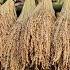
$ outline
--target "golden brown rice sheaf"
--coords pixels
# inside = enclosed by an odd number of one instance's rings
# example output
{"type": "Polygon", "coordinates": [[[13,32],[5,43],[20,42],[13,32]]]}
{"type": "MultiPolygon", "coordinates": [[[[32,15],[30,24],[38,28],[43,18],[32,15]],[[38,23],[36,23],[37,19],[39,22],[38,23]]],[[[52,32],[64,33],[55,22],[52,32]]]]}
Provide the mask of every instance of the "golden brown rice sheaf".
{"type": "Polygon", "coordinates": [[[16,19],[15,8],[13,0],[7,0],[2,6],[1,4],[0,11],[0,60],[2,67],[2,69],[4,69],[8,70],[9,66],[10,68],[9,63],[11,59],[10,60],[11,55],[10,51],[11,53],[11,46],[12,48],[11,43],[12,45],[11,41],[11,37],[9,41],[10,32],[11,34],[11,29],[15,23],[16,19]]]}
{"type": "MultiPolygon", "coordinates": [[[[20,39],[21,29],[21,25],[25,22],[24,18],[25,20],[27,18],[30,11],[32,8],[32,12],[34,7],[35,9],[35,4],[33,7],[34,2],[33,4],[31,3],[35,0],[31,0],[28,5],[27,2],[30,0],[26,0],[24,6],[26,7],[24,7],[20,16],[20,20],[19,18],[16,20],[15,10],[14,3],[12,0],[8,0],[1,6],[0,11],[0,15],[1,13],[0,17],[1,15],[0,22],[1,20],[0,25],[0,58],[1,56],[0,60],[1,64],[3,67],[1,67],[1,69],[12,70],[20,70],[25,67],[25,59],[24,59],[26,55],[25,54],[25,53],[23,55],[22,47],[20,47],[20,39]],[[28,8],[29,6],[29,10],[28,8]],[[22,60],[23,58],[23,62],[22,60]],[[28,12],[25,12],[26,11],[28,12]]],[[[25,52],[25,48],[24,51],[25,52]]]]}
{"type": "Polygon", "coordinates": [[[54,37],[54,41],[56,49],[55,54],[54,62],[58,64],[58,69],[61,70],[66,70],[70,69],[70,35],[69,37],[70,33],[70,21],[69,17],[70,19],[69,15],[70,11],[69,13],[70,6],[69,1],[70,3],[70,0],[64,0],[64,4],[61,12],[59,17],[58,18],[56,22],[57,25],[54,37]]]}
{"type": "Polygon", "coordinates": [[[34,69],[36,70],[40,69],[39,70],[45,69],[43,70],[47,69],[45,70],[49,69],[50,63],[49,64],[50,59],[50,55],[51,51],[50,53],[51,45],[51,35],[54,22],[54,14],[52,6],[51,7],[52,4],[50,0],[46,0],[44,1],[38,5],[36,9],[35,9],[33,14],[29,17],[28,22],[27,22],[24,30],[22,27],[21,38],[21,47],[24,47],[26,50],[26,57],[27,63],[30,69],[31,68],[34,66],[34,69]],[[47,6],[48,2],[50,4],[51,5],[47,6]]]}

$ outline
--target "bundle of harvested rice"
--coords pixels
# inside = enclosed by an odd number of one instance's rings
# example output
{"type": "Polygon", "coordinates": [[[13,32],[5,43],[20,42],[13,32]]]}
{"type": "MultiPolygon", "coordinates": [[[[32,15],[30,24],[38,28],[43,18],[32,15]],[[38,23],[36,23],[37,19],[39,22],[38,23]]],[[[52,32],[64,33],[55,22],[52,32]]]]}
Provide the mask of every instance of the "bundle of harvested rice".
{"type": "Polygon", "coordinates": [[[56,50],[55,52],[55,56],[54,61],[56,65],[57,63],[57,66],[54,66],[58,69],[56,70],[69,70],[70,68],[70,35],[69,37],[70,31],[70,15],[69,17],[70,13],[69,11],[70,9],[70,3],[69,5],[70,0],[64,0],[64,4],[61,12],[60,11],[60,15],[57,20],[56,23],[57,27],[56,25],[56,29],[54,37],[54,42],[56,50]]]}
{"type": "Polygon", "coordinates": [[[9,66],[10,62],[10,55],[11,47],[13,46],[10,46],[11,42],[11,38],[9,42],[8,39],[9,41],[9,37],[11,30],[12,26],[13,27],[15,20],[16,22],[16,17],[15,8],[13,0],[7,0],[2,6],[1,4],[0,11],[0,62],[1,68],[0,66],[1,70],[5,70],[3,69],[8,70],[8,69],[11,70],[9,69],[10,65],[9,66]]]}
{"type": "MultiPolygon", "coordinates": [[[[22,24],[24,29],[25,25],[25,22],[27,22],[27,19],[30,17],[28,17],[31,12],[32,14],[33,10],[34,8],[35,10],[35,3],[34,5],[35,1],[36,0],[25,0],[25,1],[22,12],[16,21],[16,25],[15,23],[11,29],[11,32],[8,39],[10,39],[7,41],[9,41],[13,44],[9,45],[12,46],[11,51],[10,59],[11,57],[10,61],[11,59],[10,64],[10,69],[13,70],[24,70],[27,62],[26,57],[26,52],[25,54],[26,49],[23,47],[20,46],[24,44],[21,44],[22,40],[19,38],[21,38],[21,34],[22,24]]],[[[24,35],[24,34],[23,33],[23,35],[24,35]]]]}
{"type": "MultiPolygon", "coordinates": [[[[27,63],[24,65],[26,65],[24,69],[22,70],[32,70],[30,69],[37,70],[47,70],[51,68],[49,68],[50,64],[50,56],[51,42],[51,35],[54,22],[54,16],[55,18],[54,13],[51,0],[42,0],[41,4],[40,2],[39,4],[35,9],[33,13],[34,14],[31,14],[25,26],[25,29],[24,26],[22,27],[21,32],[20,41],[21,39],[20,43],[20,47],[21,46],[23,50],[21,51],[24,51],[25,48],[25,52],[26,59],[25,59],[27,63]]],[[[24,53],[22,53],[22,54],[23,55],[24,53]]],[[[24,60],[24,55],[23,58],[24,60]]]]}

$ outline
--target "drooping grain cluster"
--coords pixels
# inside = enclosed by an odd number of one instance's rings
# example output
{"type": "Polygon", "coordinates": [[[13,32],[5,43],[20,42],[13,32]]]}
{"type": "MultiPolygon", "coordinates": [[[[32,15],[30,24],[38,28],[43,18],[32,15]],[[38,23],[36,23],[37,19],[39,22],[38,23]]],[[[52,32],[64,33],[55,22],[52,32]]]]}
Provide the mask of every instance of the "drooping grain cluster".
{"type": "Polygon", "coordinates": [[[69,5],[70,0],[64,0],[64,1],[61,12],[59,12],[59,15],[56,14],[53,9],[52,0],[25,0],[23,8],[21,13],[19,17],[16,17],[15,7],[14,5],[14,1],[12,0],[7,0],[5,3],[0,6],[0,70],[69,70],[70,68],[70,36],[70,15],[69,17],[70,11],[70,3],[69,5]],[[39,2],[36,5],[35,1],[39,2]]]}
{"type": "MultiPolygon", "coordinates": [[[[42,70],[45,69],[43,70],[49,69],[50,61],[50,56],[51,42],[51,35],[52,31],[51,33],[52,29],[51,29],[53,26],[54,18],[54,14],[52,13],[50,8],[52,8],[52,6],[47,6],[49,7],[45,6],[49,3],[47,2],[51,3],[51,1],[50,0],[46,1],[46,0],[44,2],[37,6],[37,7],[34,11],[34,12],[30,18],[29,18],[27,23],[26,24],[25,29],[22,28],[21,37],[21,42],[22,40],[21,46],[25,48],[26,50],[25,54],[26,53],[27,64],[29,68],[32,68],[34,65],[34,69],[38,70],[38,69],[42,70]]],[[[52,10],[53,12],[53,9],[52,10]]]]}
{"type": "Polygon", "coordinates": [[[12,46],[11,46],[12,43],[11,42],[10,34],[12,29],[11,28],[13,27],[15,20],[16,20],[15,7],[14,7],[14,2],[12,0],[9,0],[0,7],[0,62],[1,64],[0,64],[2,67],[0,67],[1,68],[1,70],[4,69],[8,70],[8,67],[11,67],[9,66],[9,63],[11,59],[10,58],[11,57],[11,53],[10,52],[11,52],[11,48],[12,46]],[[9,38],[10,38],[10,39],[9,38]],[[9,40],[9,41],[8,41],[9,40]]]}
{"type": "Polygon", "coordinates": [[[69,16],[70,12],[69,14],[70,5],[69,4],[70,0],[65,0],[64,3],[64,5],[60,14],[60,15],[57,20],[56,23],[57,24],[56,29],[54,36],[54,40],[56,51],[55,50],[55,55],[54,62],[58,65],[58,69],[61,70],[66,70],[70,69],[70,35],[69,37],[70,33],[70,22],[69,24],[70,20],[69,18],[70,18],[69,16]]]}

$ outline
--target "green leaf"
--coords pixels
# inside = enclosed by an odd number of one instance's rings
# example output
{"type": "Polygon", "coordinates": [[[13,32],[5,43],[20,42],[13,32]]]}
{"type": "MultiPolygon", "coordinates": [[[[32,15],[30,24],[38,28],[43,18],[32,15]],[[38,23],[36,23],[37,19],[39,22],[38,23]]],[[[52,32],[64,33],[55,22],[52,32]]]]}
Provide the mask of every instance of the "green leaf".
{"type": "Polygon", "coordinates": [[[0,4],[2,4],[6,2],[8,0],[0,0],[0,4]]]}
{"type": "Polygon", "coordinates": [[[63,5],[63,1],[61,0],[55,0],[57,1],[53,2],[53,7],[55,11],[60,12],[60,10],[61,10],[63,5]]]}

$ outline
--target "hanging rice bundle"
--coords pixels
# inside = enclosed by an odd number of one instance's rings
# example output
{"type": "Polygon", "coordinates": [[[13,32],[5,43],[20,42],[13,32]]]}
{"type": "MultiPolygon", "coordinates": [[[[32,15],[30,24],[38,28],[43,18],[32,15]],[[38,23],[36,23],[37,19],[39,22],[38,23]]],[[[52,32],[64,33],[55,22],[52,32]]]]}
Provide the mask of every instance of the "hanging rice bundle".
{"type": "Polygon", "coordinates": [[[69,13],[70,15],[69,9],[70,11],[70,3],[69,5],[70,1],[70,0],[64,0],[64,4],[61,12],[59,17],[58,18],[56,22],[56,26],[57,25],[54,37],[54,41],[55,47],[56,48],[54,61],[56,65],[55,68],[56,66],[57,70],[69,70],[70,68],[70,35],[69,37],[70,33],[70,21],[69,17],[70,19],[69,13]]]}
{"type": "Polygon", "coordinates": [[[1,70],[5,70],[3,69],[7,70],[11,70],[9,69],[10,65],[10,55],[11,47],[13,47],[9,45],[11,45],[11,38],[9,41],[9,37],[11,30],[11,29],[15,23],[16,17],[15,9],[13,0],[7,0],[2,6],[1,4],[0,11],[0,62],[1,68],[0,66],[1,70]]]}
{"type": "Polygon", "coordinates": [[[44,70],[42,69],[47,70],[49,69],[50,61],[49,63],[50,59],[50,52],[51,46],[50,48],[51,44],[51,35],[52,31],[51,33],[52,30],[51,30],[53,27],[54,17],[54,13],[51,0],[42,0],[42,2],[40,2],[38,6],[35,8],[34,12],[31,13],[30,17],[29,17],[27,22],[24,28],[24,25],[21,30],[21,34],[20,38],[21,42],[20,40],[20,46],[21,46],[23,50],[22,50],[24,53],[22,53],[22,56],[25,52],[25,54],[23,57],[24,60],[24,56],[26,56],[26,59],[25,59],[27,63],[24,65],[26,65],[24,69],[22,70],[32,70],[30,69],[37,70],[44,70]]]}
{"type": "Polygon", "coordinates": [[[7,0],[0,0],[0,4],[2,4],[7,0]]]}
{"type": "Polygon", "coordinates": [[[22,13],[20,15],[16,21],[16,24],[13,25],[13,27],[11,28],[11,31],[9,37],[8,37],[8,43],[10,41],[11,44],[10,45],[11,46],[10,54],[9,54],[10,58],[9,59],[10,60],[10,68],[9,69],[11,69],[11,70],[24,70],[27,62],[26,61],[28,60],[26,60],[26,54],[25,51],[27,50],[25,48],[21,47],[22,44],[20,42],[22,42],[22,40],[19,39],[21,38],[21,29],[22,29],[22,24],[23,24],[23,28],[25,26],[25,22],[27,21],[28,18],[30,18],[28,17],[29,16],[29,13],[33,12],[33,9],[35,9],[35,4],[34,3],[35,3],[35,0],[25,0],[24,6],[23,7],[22,13]],[[29,2],[29,3],[28,2],[29,2]],[[34,4],[34,5],[33,4],[34,4]],[[23,50],[22,50],[23,49],[23,50]]]}

